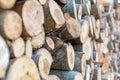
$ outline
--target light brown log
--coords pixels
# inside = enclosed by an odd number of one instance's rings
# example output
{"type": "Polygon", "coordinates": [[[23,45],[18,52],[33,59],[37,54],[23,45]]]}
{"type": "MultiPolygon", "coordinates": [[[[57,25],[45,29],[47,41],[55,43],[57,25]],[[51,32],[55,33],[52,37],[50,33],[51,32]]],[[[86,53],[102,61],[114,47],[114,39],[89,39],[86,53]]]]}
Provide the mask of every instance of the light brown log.
{"type": "Polygon", "coordinates": [[[7,43],[9,47],[10,53],[10,57],[13,58],[13,57],[17,58],[23,56],[25,52],[25,43],[23,39],[24,38],[19,37],[19,38],[13,41],[11,41],[7,40],[7,43]]]}
{"type": "Polygon", "coordinates": [[[91,42],[91,38],[86,39],[88,40],[83,44],[83,52],[84,52],[86,56],[86,60],[89,60],[91,56],[92,50],[91,42]]]}
{"type": "Polygon", "coordinates": [[[54,74],[58,76],[60,79],[61,80],[83,80],[82,74],[78,72],[72,71],[61,71],[53,70],[49,73],[52,74],[54,74]]]}
{"type": "Polygon", "coordinates": [[[9,80],[40,80],[40,79],[37,67],[32,59],[29,58],[25,56],[22,57],[15,60],[13,61],[15,62],[11,62],[14,64],[10,64],[10,68],[9,68],[6,79],[9,80]]]}
{"type": "Polygon", "coordinates": [[[32,47],[31,38],[28,38],[26,41],[25,49],[25,53],[27,57],[31,58],[32,56],[32,51],[33,51],[32,47]]]}
{"type": "Polygon", "coordinates": [[[64,14],[66,22],[66,27],[60,32],[59,37],[63,40],[70,40],[76,38],[78,38],[80,35],[80,25],[78,21],[71,17],[69,17],[71,16],[67,13],[64,14]]]}
{"type": "Polygon", "coordinates": [[[44,4],[48,1],[46,0],[39,0],[39,1],[42,5],[46,5],[44,4]]]}
{"type": "Polygon", "coordinates": [[[95,38],[98,39],[99,38],[100,28],[100,20],[98,19],[95,24],[97,25],[93,27],[94,31],[95,38]]]}
{"type": "Polygon", "coordinates": [[[103,62],[102,69],[102,73],[107,73],[110,65],[110,58],[109,54],[107,54],[104,59],[103,62]]]}
{"type": "Polygon", "coordinates": [[[11,0],[9,3],[8,0],[0,0],[0,8],[7,9],[9,9],[13,7],[16,1],[17,0],[11,0]]]}
{"type": "Polygon", "coordinates": [[[58,4],[53,0],[49,0],[43,7],[44,9],[45,21],[44,26],[46,33],[47,33],[54,30],[61,28],[62,26],[65,22],[63,14],[58,4]]]}
{"type": "Polygon", "coordinates": [[[55,45],[54,42],[51,37],[46,37],[44,46],[47,50],[51,51],[55,49],[55,45]]]}
{"type": "Polygon", "coordinates": [[[95,67],[94,70],[93,80],[102,80],[101,69],[100,67],[95,67]]]}
{"type": "Polygon", "coordinates": [[[114,80],[114,74],[112,73],[107,73],[102,75],[102,80],[114,80]]]}
{"type": "Polygon", "coordinates": [[[84,80],[90,80],[90,76],[91,70],[90,65],[87,64],[86,67],[86,71],[84,80]]]}
{"type": "Polygon", "coordinates": [[[54,75],[49,75],[47,79],[45,80],[60,80],[58,76],[54,75]]]}
{"type": "Polygon", "coordinates": [[[7,68],[9,61],[9,54],[10,56],[9,50],[3,38],[0,36],[0,78],[4,78],[7,68]]]}
{"type": "Polygon", "coordinates": [[[23,30],[23,34],[21,35],[25,37],[28,36],[26,37],[31,36],[35,36],[42,32],[42,30],[44,22],[44,15],[43,8],[40,3],[36,0],[26,0],[24,1],[18,1],[12,9],[16,11],[22,16],[24,25],[23,30]]]}
{"type": "Polygon", "coordinates": [[[45,39],[45,32],[43,27],[41,32],[42,33],[40,33],[37,35],[33,37],[32,38],[31,42],[32,44],[32,48],[35,49],[42,47],[43,43],[44,45],[45,39]]]}
{"type": "Polygon", "coordinates": [[[58,50],[54,53],[53,52],[52,58],[53,56],[53,60],[52,69],[56,69],[59,70],[57,69],[62,70],[73,70],[74,66],[74,58],[75,60],[74,55],[74,50],[71,44],[69,42],[68,44],[64,44],[63,47],[58,50]]]}
{"type": "Polygon", "coordinates": [[[77,71],[81,73],[83,77],[85,76],[86,64],[86,57],[85,53],[81,52],[75,51],[75,60],[74,69],[72,70],[77,71]]]}
{"type": "Polygon", "coordinates": [[[3,37],[8,39],[13,40],[17,39],[19,36],[20,38],[20,36],[22,32],[22,19],[21,18],[16,12],[9,10],[5,11],[7,10],[0,10],[0,15],[1,13],[0,18],[0,33],[3,37]]]}
{"type": "Polygon", "coordinates": [[[85,16],[84,19],[88,21],[89,25],[89,35],[92,36],[93,36],[93,29],[94,27],[92,21],[91,16],[85,16]]]}
{"type": "Polygon", "coordinates": [[[37,53],[33,55],[32,58],[35,62],[37,65],[39,70],[40,76],[42,79],[47,79],[51,66],[51,65],[53,61],[52,57],[50,53],[47,49],[43,48],[40,49],[35,52],[37,53]]]}

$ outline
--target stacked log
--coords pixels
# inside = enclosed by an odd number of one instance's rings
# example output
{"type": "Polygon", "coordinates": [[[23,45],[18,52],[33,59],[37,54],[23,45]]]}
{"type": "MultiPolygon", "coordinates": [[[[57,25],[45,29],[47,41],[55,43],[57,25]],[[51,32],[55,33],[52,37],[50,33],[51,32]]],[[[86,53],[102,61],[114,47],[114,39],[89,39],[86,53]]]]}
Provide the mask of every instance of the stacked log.
{"type": "Polygon", "coordinates": [[[105,0],[107,1],[101,0],[12,0],[8,3],[7,0],[0,0],[0,80],[119,80],[120,78],[120,23],[120,18],[118,13],[119,7],[116,3],[116,1],[110,2],[110,0],[105,0]]]}

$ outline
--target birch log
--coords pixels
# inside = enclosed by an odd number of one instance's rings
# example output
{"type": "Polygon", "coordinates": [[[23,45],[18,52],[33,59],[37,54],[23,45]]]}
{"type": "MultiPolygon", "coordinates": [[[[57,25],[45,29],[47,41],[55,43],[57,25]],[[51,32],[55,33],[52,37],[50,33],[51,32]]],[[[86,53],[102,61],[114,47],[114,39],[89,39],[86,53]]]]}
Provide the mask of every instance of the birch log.
{"type": "Polygon", "coordinates": [[[5,43],[4,39],[0,36],[0,79],[4,78],[7,68],[9,61],[9,54],[10,56],[9,50],[6,43],[5,43]]]}

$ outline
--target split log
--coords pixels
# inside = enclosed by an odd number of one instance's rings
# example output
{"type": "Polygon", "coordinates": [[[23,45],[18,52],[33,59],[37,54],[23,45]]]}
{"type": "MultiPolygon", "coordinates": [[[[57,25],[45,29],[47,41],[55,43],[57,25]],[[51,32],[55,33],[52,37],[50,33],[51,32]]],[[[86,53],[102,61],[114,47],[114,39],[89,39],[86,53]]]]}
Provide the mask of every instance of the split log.
{"type": "Polygon", "coordinates": [[[55,49],[55,45],[54,42],[51,37],[46,37],[45,42],[45,44],[43,45],[47,50],[51,51],[55,49]]]}
{"type": "Polygon", "coordinates": [[[73,70],[74,66],[74,58],[75,60],[74,55],[74,50],[71,44],[69,43],[67,44],[65,44],[61,47],[63,48],[58,49],[54,54],[53,52],[52,58],[53,56],[53,60],[52,69],[56,69],[59,70],[57,69],[62,70],[73,70]]]}
{"type": "Polygon", "coordinates": [[[6,0],[0,0],[0,8],[7,9],[9,9],[13,7],[16,1],[17,0],[12,0],[9,2],[6,0]]]}
{"type": "Polygon", "coordinates": [[[48,1],[46,0],[39,0],[39,1],[42,5],[46,5],[44,4],[48,1]]]}
{"type": "Polygon", "coordinates": [[[45,32],[48,33],[54,30],[61,28],[62,26],[65,22],[63,14],[58,4],[53,0],[49,0],[43,7],[44,8],[45,22],[44,24],[45,32]]]}
{"type": "Polygon", "coordinates": [[[22,16],[24,25],[23,29],[23,33],[22,36],[24,37],[28,36],[26,37],[31,36],[35,36],[39,34],[41,31],[42,33],[42,30],[44,22],[44,15],[43,8],[40,3],[36,0],[26,0],[24,1],[18,1],[12,9],[13,10],[14,10],[20,14],[22,16]]]}
{"type": "Polygon", "coordinates": [[[90,65],[87,64],[86,67],[86,71],[84,80],[90,80],[90,76],[91,70],[90,65]]]}
{"type": "Polygon", "coordinates": [[[102,75],[102,80],[114,80],[114,74],[112,73],[107,73],[102,75]]]}
{"type": "Polygon", "coordinates": [[[40,80],[39,73],[37,68],[33,60],[29,58],[24,56],[24,57],[19,58],[17,59],[13,62],[12,63],[14,64],[10,64],[10,67],[8,71],[6,79],[9,80],[32,80],[30,79],[35,80],[40,80]],[[15,71],[18,70],[20,71],[15,71]]]}
{"type": "Polygon", "coordinates": [[[73,71],[57,71],[53,70],[49,73],[52,74],[54,74],[58,76],[60,79],[61,80],[83,80],[83,78],[81,74],[81,73],[73,71]]]}
{"type": "Polygon", "coordinates": [[[5,11],[7,10],[0,10],[0,15],[1,13],[0,18],[0,33],[3,37],[8,39],[13,40],[17,39],[19,36],[20,38],[20,36],[22,32],[22,19],[21,18],[16,12],[9,10],[5,11]]]}
{"type": "Polygon", "coordinates": [[[58,76],[54,75],[49,75],[47,79],[45,80],[60,80],[58,76]]]}
{"type": "Polygon", "coordinates": [[[40,76],[42,79],[47,79],[51,66],[51,65],[53,61],[52,57],[48,50],[44,48],[40,48],[42,49],[37,50],[35,53],[32,57],[32,58],[35,62],[37,65],[39,70],[40,76]]]}
{"type": "Polygon", "coordinates": [[[26,44],[25,53],[27,57],[32,58],[32,51],[33,51],[32,47],[31,38],[29,38],[26,40],[26,44]]]}
{"type": "Polygon", "coordinates": [[[104,59],[103,62],[102,69],[102,73],[107,73],[110,65],[110,58],[109,54],[107,54],[104,59]]]}
{"type": "Polygon", "coordinates": [[[23,56],[25,52],[25,43],[23,39],[24,38],[19,37],[19,38],[13,41],[11,41],[7,40],[7,43],[9,47],[10,53],[10,57],[13,58],[15,57],[16,58],[23,56]]]}
{"type": "Polygon", "coordinates": [[[40,33],[37,35],[32,37],[31,44],[32,42],[32,48],[35,49],[42,47],[43,43],[44,45],[45,39],[45,32],[43,27],[41,32],[42,33],[40,33]]]}
{"type": "Polygon", "coordinates": [[[81,24],[80,31],[80,39],[81,43],[85,43],[88,38],[89,32],[89,25],[88,21],[84,20],[80,20],[79,23],[81,24]]]}
{"type": "Polygon", "coordinates": [[[9,61],[9,54],[10,54],[7,46],[3,38],[0,36],[0,79],[3,78],[4,78],[7,68],[9,61]]]}
{"type": "Polygon", "coordinates": [[[81,73],[83,77],[85,76],[85,72],[86,68],[85,69],[86,65],[86,55],[82,52],[75,51],[75,60],[74,69],[72,70],[77,71],[81,73]]]}
{"type": "Polygon", "coordinates": [[[89,16],[85,16],[84,19],[88,21],[89,25],[89,36],[93,36],[93,28],[94,28],[91,17],[89,16]]]}
{"type": "Polygon", "coordinates": [[[67,13],[64,14],[66,22],[66,27],[60,32],[59,36],[61,39],[66,41],[67,40],[71,40],[75,38],[78,38],[80,35],[80,25],[78,21],[71,17],[69,17],[71,16],[67,13]]]}
{"type": "Polygon", "coordinates": [[[93,80],[102,80],[101,69],[100,67],[95,67],[94,70],[93,80]]]}

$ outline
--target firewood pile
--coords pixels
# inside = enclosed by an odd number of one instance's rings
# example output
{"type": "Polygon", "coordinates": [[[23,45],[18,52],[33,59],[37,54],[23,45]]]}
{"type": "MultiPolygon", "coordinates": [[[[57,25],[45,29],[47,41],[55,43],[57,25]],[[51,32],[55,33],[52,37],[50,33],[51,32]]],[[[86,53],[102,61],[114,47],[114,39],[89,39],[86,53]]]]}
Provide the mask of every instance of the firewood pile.
{"type": "Polygon", "coordinates": [[[108,0],[0,0],[0,80],[120,80],[120,15],[117,11],[117,0],[110,0],[114,2],[111,2],[108,0]]]}

